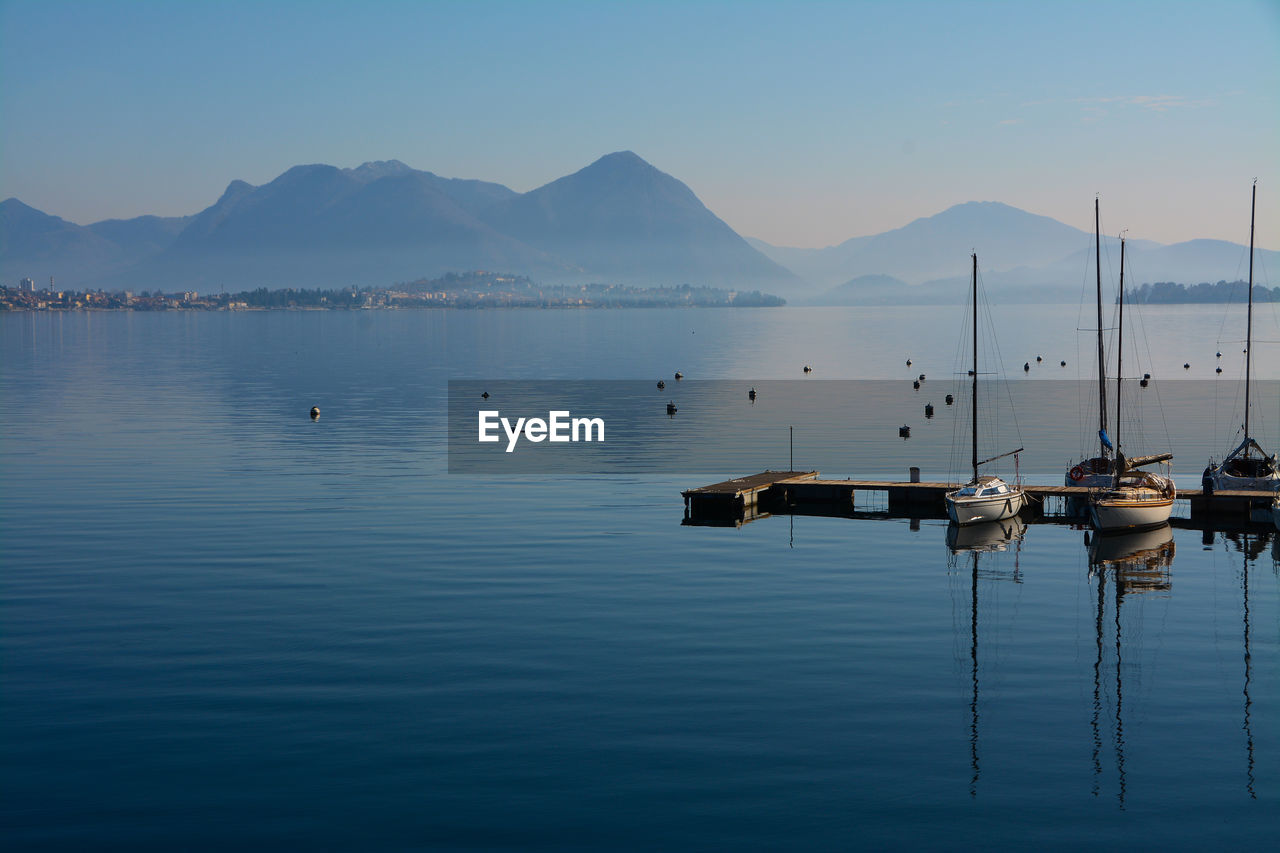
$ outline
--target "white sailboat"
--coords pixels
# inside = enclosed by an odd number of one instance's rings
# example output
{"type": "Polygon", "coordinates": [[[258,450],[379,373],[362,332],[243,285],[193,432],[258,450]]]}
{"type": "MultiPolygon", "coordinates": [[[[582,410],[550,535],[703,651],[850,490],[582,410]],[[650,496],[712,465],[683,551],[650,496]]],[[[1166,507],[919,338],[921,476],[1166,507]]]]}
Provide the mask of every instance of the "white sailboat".
{"type": "Polygon", "coordinates": [[[1022,448],[979,461],[977,453],[978,429],[978,329],[977,257],[973,256],[973,328],[972,411],[971,454],[972,477],[968,484],[944,495],[950,520],[958,525],[966,525],[998,521],[1016,516],[1026,503],[1025,493],[1016,485],[1012,485],[995,476],[979,476],[979,466],[1020,452],[1022,448]]]}
{"type": "Polygon", "coordinates": [[[1245,395],[1243,441],[1218,464],[1211,459],[1203,474],[1202,485],[1206,491],[1239,490],[1274,491],[1280,494],[1280,465],[1275,454],[1268,455],[1250,434],[1250,402],[1251,368],[1253,356],[1252,343],[1254,232],[1256,204],[1256,180],[1253,186],[1251,205],[1250,251],[1245,371],[1245,395]]]}
{"type": "Polygon", "coordinates": [[[1106,486],[1090,495],[1090,514],[1093,525],[1100,531],[1118,531],[1158,526],[1168,522],[1176,493],[1172,478],[1137,469],[1142,466],[1172,460],[1171,452],[1127,459],[1122,452],[1120,428],[1123,338],[1124,293],[1123,289],[1125,242],[1121,239],[1121,269],[1120,273],[1116,395],[1115,457],[1111,476],[1106,486]]]}
{"type": "Polygon", "coordinates": [[[1098,402],[1099,407],[1098,432],[1098,455],[1080,461],[1069,466],[1064,478],[1064,485],[1091,488],[1103,488],[1110,485],[1113,477],[1113,462],[1110,454],[1112,447],[1106,433],[1107,412],[1106,407],[1105,357],[1103,344],[1102,297],[1100,251],[1100,226],[1099,203],[1095,197],[1095,257],[1096,279],[1097,330],[1098,402]]]}

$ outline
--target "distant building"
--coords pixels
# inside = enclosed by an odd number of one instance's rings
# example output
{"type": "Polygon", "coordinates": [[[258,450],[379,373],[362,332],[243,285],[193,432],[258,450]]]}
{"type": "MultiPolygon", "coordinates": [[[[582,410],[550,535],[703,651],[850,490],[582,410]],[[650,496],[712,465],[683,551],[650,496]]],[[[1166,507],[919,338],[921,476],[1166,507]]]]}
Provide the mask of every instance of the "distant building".
{"type": "Polygon", "coordinates": [[[22,278],[18,287],[19,292],[26,292],[30,293],[34,292],[34,281],[30,278],[22,278]]]}

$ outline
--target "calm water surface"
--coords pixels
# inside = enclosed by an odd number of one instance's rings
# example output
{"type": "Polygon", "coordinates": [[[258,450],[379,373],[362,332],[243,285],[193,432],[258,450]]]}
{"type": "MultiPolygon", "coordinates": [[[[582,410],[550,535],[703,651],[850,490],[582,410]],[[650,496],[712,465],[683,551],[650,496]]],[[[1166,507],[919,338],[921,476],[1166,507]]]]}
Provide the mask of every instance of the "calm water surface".
{"type": "MultiPolygon", "coordinates": [[[[996,551],[951,550],[942,521],[772,517],[737,528],[682,527],[679,491],[708,481],[678,474],[520,477],[447,475],[446,381],[471,378],[653,379],[674,372],[714,379],[791,379],[809,362],[819,378],[909,379],[918,371],[948,377],[955,362],[954,309],[852,310],[0,315],[0,836],[7,849],[190,848],[601,849],[1174,848],[1270,846],[1280,825],[1280,549],[1272,532],[1175,530],[1119,563],[1067,525],[1035,524],[996,551]]],[[[1241,335],[1219,320],[1203,334],[1195,311],[1172,309],[1147,317],[1152,373],[1198,379],[1219,398],[1171,430],[1218,451],[1230,440],[1230,405],[1242,363],[1220,343],[1241,335]]],[[[1011,366],[1043,354],[1030,378],[1078,378],[1075,309],[1019,307],[1003,323],[1001,346],[1011,366]]],[[[844,477],[908,453],[894,435],[861,435],[830,461],[844,477]]],[[[1265,445],[1280,445],[1275,382],[1259,406],[1265,445]]],[[[1258,373],[1280,380],[1280,359],[1259,355],[1258,373]]]]}

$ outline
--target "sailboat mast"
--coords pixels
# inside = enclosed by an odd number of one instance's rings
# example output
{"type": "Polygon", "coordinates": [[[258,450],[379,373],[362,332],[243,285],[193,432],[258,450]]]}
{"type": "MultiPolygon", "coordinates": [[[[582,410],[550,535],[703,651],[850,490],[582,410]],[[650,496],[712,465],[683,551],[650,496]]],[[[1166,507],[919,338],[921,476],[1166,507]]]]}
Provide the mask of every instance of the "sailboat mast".
{"type": "Polygon", "coordinates": [[[1117,479],[1124,472],[1120,469],[1121,447],[1121,437],[1120,430],[1121,408],[1122,358],[1123,345],[1124,275],[1125,241],[1122,235],[1121,242],[1119,289],[1119,306],[1117,344],[1116,411],[1115,434],[1114,443],[1116,455],[1116,467],[1115,471],[1117,479]]]}
{"type": "Polygon", "coordinates": [[[978,396],[977,386],[978,368],[978,323],[977,262],[976,252],[972,255],[973,261],[973,356],[972,379],[972,440],[971,444],[972,452],[971,458],[974,483],[978,478],[977,439],[978,433],[978,416],[977,412],[978,396]]]}
{"type": "Polygon", "coordinates": [[[1250,447],[1247,442],[1249,438],[1249,419],[1250,381],[1252,353],[1251,337],[1252,329],[1252,296],[1253,276],[1254,230],[1256,206],[1256,178],[1252,188],[1251,210],[1250,246],[1249,269],[1246,356],[1245,412],[1244,431],[1246,441],[1245,450],[1245,456],[1249,454],[1250,447]]]}
{"type": "Polygon", "coordinates": [[[1106,459],[1107,453],[1106,446],[1102,437],[1105,432],[1106,422],[1105,361],[1103,338],[1102,294],[1100,252],[1100,223],[1099,200],[1095,197],[1095,242],[1097,318],[1098,381],[1099,393],[1099,456],[1106,459]]]}

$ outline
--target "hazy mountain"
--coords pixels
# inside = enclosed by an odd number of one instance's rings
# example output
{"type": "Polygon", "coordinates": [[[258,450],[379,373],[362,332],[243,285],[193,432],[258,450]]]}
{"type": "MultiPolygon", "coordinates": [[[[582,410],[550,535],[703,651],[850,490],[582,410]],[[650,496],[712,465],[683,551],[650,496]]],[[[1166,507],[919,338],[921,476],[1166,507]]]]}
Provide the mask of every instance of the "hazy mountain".
{"type": "Polygon", "coordinates": [[[861,276],[882,274],[895,276],[912,285],[946,276],[963,267],[970,253],[976,250],[988,269],[997,270],[1025,266],[1036,267],[1054,263],[1089,245],[1093,235],[1051,219],[995,202],[968,202],[881,234],[855,238],[825,249],[780,249],[757,244],[765,253],[815,286],[825,289],[861,276]]]}
{"type": "Polygon", "coordinates": [[[345,169],[324,165],[297,166],[260,188],[234,180],[216,203],[195,216],[169,248],[129,273],[136,284],[181,280],[193,286],[329,287],[351,285],[385,285],[458,270],[489,268],[544,274],[572,273],[573,267],[498,231],[476,218],[475,213],[517,194],[504,186],[480,181],[449,179],[412,169],[394,160],[345,169]]]}
{"type": "Polygon", "coordinates": [[[117,244],[87,228],[31,208],[14,197],[0,203],[0,282],[13,287],[22,277],[31,277],[43,288],[51,275],[59,282],[79,280],[88,274],[104,270],[118,269],[128,262],[127,256],[117,244]]]}
{"type": "MultiPolygon", "coordinates": [[[[692,284],[767,291],[812,304],[872,304],[964,301],[970,251],[977,251],[986,289],[1000,301],[1077,301],[1093,280],[1093,233],[995,202],[968,202],[881,234],[857,237],[824,249],[786,248],[743,239],[707,208],[686,185],[627,151],[605,156],[581,170],[523,195],[492,182],[444,178],[393,160],[370,162],[349,170],[325,165],[295,166],[262,187],[234,180],[215,203],[191,217],[108,220],[83,227],[31,208],[14,198],[0,204],[0,282],[12,285],[23,276],[72,288],[185,289],[385,285],[466,270],[502,270],[552,282],[608,281],[645,285],[692,284]]],[[[1132,282],[1196,282],[1240,279],[1247,274],[1247,248],[1229,242],[1196,240],[1169,246],[1132,239],[1128,244],[1132,282]]],[[[1115,237],[1103,239],[1104,287],[1112,293],[1120,259],[1115,237]]],[[[1280,252],[1257,251],[1259,269],[1280,268],[1280,252]]]]}
{"type": "Polygon", "coordinates": [[[822,293],[804,300],[803,304],[825,306],[894,304],[902,302],[904,293],[918,293],[919,288],[910,286],[900,279],[887,275],[871,274],[857,277],[822,293]]]}
{"type": "MultiPolygon", "coordinates": [[[[1095,279],[1094,234],[999,203],[971,201],[883,234],[859,237],[825,249],[776,248],[762,241],[752,241],[763,252],[805,278],[811,289],[797,300],[811,304],[964,303],[970,252],[977,250],[984,285],[992,298],[1007,302],[1078,301],[1083,290],[1092,293],[1095,279]]],[[[1150,241],[1129,239],[1126,248],[1127,274],[1135,284],[1159,281],[1194,283],[1246,277],[1248,262],[1248,247],[1222,241],[1198,240],[1166,246],[1150,241]]],[[[1119,239],[1102,237],[1103,298],[1113,299],[1119,270],[1119,239]]],[[[1256,266],[1275,269],[1280,253],[1257,249],[1256,266]]]]}
{"type": "Polygon", "coordinates": [[[85,226],[91,232],[110,241],[120,248],[127,260],[132,263],[162,251],[172,244],[178,235],[187,225],[193,217],[161,217],[148,215],[125,220],[115,219],[101,221],[85,226]]]}
{"type": "Polygon", "coordinates": [[[620,282],[667,284],[689,283],[740,288],[771,288],[796,282],[792,274],[761,254],[703,205],[686,185],[652,166],[630,151],[611,153],[579,171],[488,209],[483,217],[501,231],[555,255],[571,259],[592,276],[620,282]]]}

